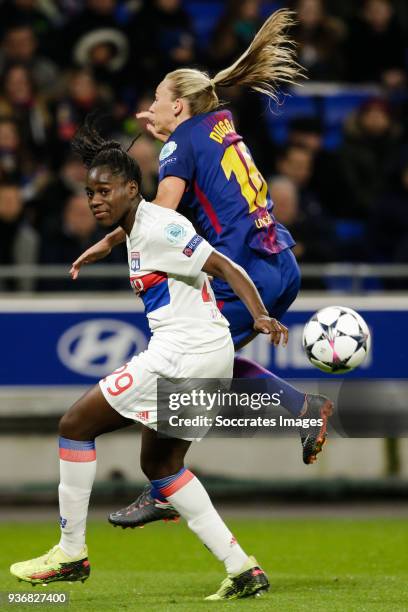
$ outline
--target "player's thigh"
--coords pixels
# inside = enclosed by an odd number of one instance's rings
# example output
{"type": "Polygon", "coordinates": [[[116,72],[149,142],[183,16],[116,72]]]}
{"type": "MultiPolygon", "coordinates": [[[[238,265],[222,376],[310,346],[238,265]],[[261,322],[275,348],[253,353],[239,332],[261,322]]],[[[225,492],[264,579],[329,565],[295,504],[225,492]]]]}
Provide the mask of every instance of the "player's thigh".
{"type": "Polygon", "coordinates": [[[72,406],[60,420],[59,429],[60,435],[69,439],[82,440],[90,440],[102,434],[122,428],[132,424],[132,421],[121,416],[106,400],[101,391],[99,385],[95,385],[78,400],[72,406]]]}
{"type": "MultiPolygon", "coordinates": [[[[300,273],[295,257],[290,249],[286,250],[268,259],[257,258],[249,269],[247,270],[251,278],[256,285],[263,301],[270,315],[279,320],[283,316],[297,296],[300,286],[300,273]]],[[[255,336],[253,328],[253,319],[248,310],[237,296],[220,303],[221,312],[226,317],[230,324],[230,329],[235,347],[243,346],[255,336]]]]}
{"type": "MultiPolygon", "coordinates": [[[[281,270],[276,256],[267,260],[266,259],[256,258],[248,268],[247,272],[256,286],[261,296],[263,302],[269,313],[272,313],[275,304],[278,300],[282,290],[282,283],[281,270]]],[[[228,321],[230,325],[230,331],[234,342],[234,346],[238,348],[244,345],[256,335],[253,328],[254,320],[247,308],[239,298],[234,296],[221,303],[221,311],[228,321]]]]}
{"type": "Polygon", "coordinates": [[[149,427],[157,428],[157,381],[160,375],[171,376],[169,360],[158,351],[149,349],[134,357],[130,361],[99,382],[100,388],[107,402],[123,417],[143,424],[149,427]]]}
{"type": "Polygon", "coordinates": [[[293,252],[289,249],[287,249],[278,255],[282,282],[281,290],[280,294],[269,310],[270,314],[276,319],[280,320],[290,307],[296,298],[299,292],[301,280],[300,270],[293,252]]]}
{"type": "Polygon", "coordinates": [[[232,299],[224,302],[220,308],[222,313],[228,321],[230,325],[230,331],[233,341],[235,347],[239,346],[247,337],[254,333],[253,326],[254,321],[246,306],[242,303],[238,297],[236,299],[232,299]]]}

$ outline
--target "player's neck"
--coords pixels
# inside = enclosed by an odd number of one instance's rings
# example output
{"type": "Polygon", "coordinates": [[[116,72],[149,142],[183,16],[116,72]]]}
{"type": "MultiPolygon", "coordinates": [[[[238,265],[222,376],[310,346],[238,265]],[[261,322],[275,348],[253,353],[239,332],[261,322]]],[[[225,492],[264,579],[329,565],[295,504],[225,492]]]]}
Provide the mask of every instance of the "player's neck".
{"type": "Polygon", "coordinates": [[[119,222],[119,224],[123,229],[127,235],[130,235],[134,225],[136,213],[140,203],[143,198],[139,193],[133,201],[131,206],[119,222]]]}
{"type": "Polygon", "coordinates": [[[182,123],[191,118],[193,116],[188,112],[183,110],[176,118],[175,116],[174,124],[174,128],[173,126],[172,132],[182,123]]]}

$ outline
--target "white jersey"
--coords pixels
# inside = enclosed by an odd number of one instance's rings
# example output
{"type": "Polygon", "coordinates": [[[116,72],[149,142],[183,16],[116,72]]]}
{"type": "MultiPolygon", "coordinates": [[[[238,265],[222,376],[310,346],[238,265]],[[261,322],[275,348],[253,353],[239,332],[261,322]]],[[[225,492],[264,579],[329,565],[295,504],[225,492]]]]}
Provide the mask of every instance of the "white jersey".
{"type": "Polygon", "coordinates": [[[153,337],[152,341],[180,353],[202,353],[217,350],[231,341],[228,323],[219,310],[207,276],[201,269],[213,250],[212,246],[197,234],[192,224],[184,217],[175,211],[142,200],[137,208],[134,225],[127,239],[127,245],[131,284],[136,294],[142,298],[153,337]]]}

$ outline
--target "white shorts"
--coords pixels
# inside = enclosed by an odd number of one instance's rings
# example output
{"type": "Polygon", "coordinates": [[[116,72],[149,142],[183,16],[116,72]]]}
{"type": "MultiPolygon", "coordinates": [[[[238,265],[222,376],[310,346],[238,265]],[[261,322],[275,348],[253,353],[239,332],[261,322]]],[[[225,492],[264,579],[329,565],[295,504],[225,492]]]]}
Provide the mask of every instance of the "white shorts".
{"type": "Polygon", "coordinates": [[[218,379],[231,379],[233,374],[234,348],[232,340],[219,350],[203,353],[185,354],[175,353],[169,350],[149,345],[147,350],[132,358],[130,362],[119,368],[105,378],[99,381],[100,388],[105,398],[112,407],[124,417],[141,423],[153,429],[157,429],[157,382],[159,378],[170,379],[195,378],[218,379]]]}

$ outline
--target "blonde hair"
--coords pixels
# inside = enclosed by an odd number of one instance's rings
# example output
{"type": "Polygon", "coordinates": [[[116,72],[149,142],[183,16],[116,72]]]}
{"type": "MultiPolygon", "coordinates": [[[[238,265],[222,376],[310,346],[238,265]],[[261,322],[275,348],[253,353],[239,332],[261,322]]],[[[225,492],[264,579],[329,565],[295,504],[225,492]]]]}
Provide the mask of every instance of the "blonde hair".
{"type": "Polygon", "coordinates": [[[230,87],[236,85],[245,85],[258,92],[265,94],[276,101],[277,97],[277,85],[282,83],[293,84],[298,76],[302,76],[302,69],[294,59],[295,51],[293,41],[287,36],[287,29],[294,24],[294,12],[284,9],[277,11],[268,18],[255,36],[247,50],[229,67],[219,72],[211,79],[207,73],[194,69],[179,69],[167,74],[165,80],[170,81],[172,90],[175,98],[184,98],[188,100],[192,115],[208,112],[216,109],[220,104],[216,91],[216,87],[230,87]]]}

